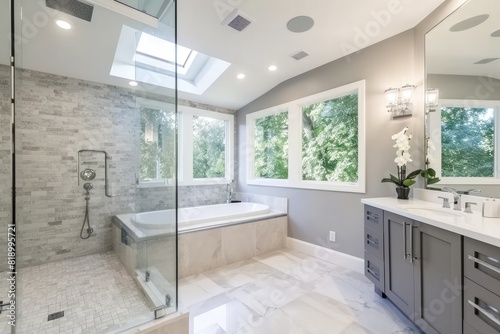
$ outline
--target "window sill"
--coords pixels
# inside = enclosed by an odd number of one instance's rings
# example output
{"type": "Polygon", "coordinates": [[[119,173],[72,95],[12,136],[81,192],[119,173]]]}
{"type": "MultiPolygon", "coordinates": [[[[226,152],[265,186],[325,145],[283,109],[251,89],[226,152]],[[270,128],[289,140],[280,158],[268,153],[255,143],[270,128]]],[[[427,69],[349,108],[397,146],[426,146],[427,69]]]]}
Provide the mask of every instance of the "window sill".
{"type": "Polygon", "coordinates": [[[274,180],[254,179],[247,181],[247,185],[265,186],[274,187],[278,187],[299,189],[303,189],[325,191],[345,192],[356,193],[365,193],[365,186],[357,183],[350,184],[348,183],[331,183],[316,181],[311,181],[291,182],[287,180],[274,180]]]}
{"type": "Polygon", "coordinates": [[[152,188],[167,187],[171,187],[175,186],[175,182],[173,181],[166,181],[168,182],[162,181],[151,181],[149,182],[142,182],[137,185],[137,188],[152,188]]]}

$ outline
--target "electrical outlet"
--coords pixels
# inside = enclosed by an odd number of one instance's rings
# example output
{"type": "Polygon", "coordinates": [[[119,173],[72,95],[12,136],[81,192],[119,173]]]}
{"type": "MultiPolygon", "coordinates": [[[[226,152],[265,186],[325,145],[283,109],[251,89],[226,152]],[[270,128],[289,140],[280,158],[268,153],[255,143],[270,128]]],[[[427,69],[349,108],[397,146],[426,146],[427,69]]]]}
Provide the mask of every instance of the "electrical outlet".
{"type": "Polygon", "coordinates": [[[331,242],[335,242],[336,240],[336,232],[332,231],[330,231],[329,234],[329,239],[331,242]]]}

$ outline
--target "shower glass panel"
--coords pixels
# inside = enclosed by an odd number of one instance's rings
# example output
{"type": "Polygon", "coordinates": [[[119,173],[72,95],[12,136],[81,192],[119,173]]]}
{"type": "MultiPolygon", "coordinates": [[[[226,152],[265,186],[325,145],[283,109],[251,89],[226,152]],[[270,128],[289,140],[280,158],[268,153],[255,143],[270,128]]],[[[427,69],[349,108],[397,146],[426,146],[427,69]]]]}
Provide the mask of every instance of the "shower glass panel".
{"type": "Polygon", "coordinates": [[[175,41],[175,2],[157,19],[117,2],[109,6],[110,1],[94,0],[40,1],[24,0],[15,2],[16,62],[15,78],[16,116],[16,203],[18,280],[17,285],[17,333],[71,332],[76,333],[100,333],[119,332],[177,310],[176,215],[176,86],[176,68],[165,72],[162,61],[151,63],[152,56],[145,54],[142,49],[151,38],[155,39],[156,54],[166,54],[175,41]],[[146,108],[160,110],[166,114],[161,127],[156,124],[150,127],[157,167],[170,166],[167,173],[160,174],[153,184],[143,183],[140,177],[145,158],[141,146],[145,136],[141,112],[146,108]],[[164,227],[159,231],[154,231],[137,223],[139,214],[157,210],[171,210],[162,220],[164,227]]]}
{"type": "Polygon", "coordinates": [[[11,333],[11,326],[7,323],[10,321],[9,316],[8,303],[10,299],[9,294],[10,287],[8,280],[11,271],[9,268],[9,259],[13,258],[8,256],[8,226],[12,221],[12,194],[11,189],[12,185],[11,154],[11,99],[10,38],[10,5],[8,0],[0,0],[0,35],[0,251],[0,306],[1,311],[0,318],[0,333],[11,333]]]}

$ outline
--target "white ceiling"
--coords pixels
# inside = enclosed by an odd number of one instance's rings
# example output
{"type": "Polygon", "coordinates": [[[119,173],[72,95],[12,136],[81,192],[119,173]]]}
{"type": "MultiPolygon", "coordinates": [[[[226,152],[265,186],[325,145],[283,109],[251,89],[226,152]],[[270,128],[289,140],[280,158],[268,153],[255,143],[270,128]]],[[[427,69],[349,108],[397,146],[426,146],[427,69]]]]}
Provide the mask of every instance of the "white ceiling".
{"type": "MultiPolygon", "coordinates": [[[[201,95],[179,93],[180,98],[232,109],[238,109],[260,96],[283,81],[346,55],[346,50],[368,46],[412,28],[445,0],[422,1],[402,0],[398,1],[376,0],[347,1],[343,0],[274,0],[270,1],[254,0],[178,0],[178,42],[182,45],[228,62],[232,64],[212,86],[201,95]],[[241,33],[220,23],[233,7],[253,22],[241,33]],[[315,23],[311,30],[303,33],[292,33],[286,29],[287,21],[300,14],[312,17],[315,23]],[[310,55],[298,62],[290,56],[302,50],[310,55]],[[278,66],[278,71],[270,73],[267,69],[270,64],[278,66]],[[238,73],[245,73],[247,77],[243,80],[235,79],[238,73]],[[395,8],[387,8],[392,4],[397,4],[395,8]],[[362,40],[361,35],[367,36],[362,40]]],[[[43,0],[26,0],[21,2],[23,6],[23,26],[26,30],[26,22],[45,15],[50,19],[44,24],[40,21],[33,34],[28,34],[16,59],[17,65],[25,68],[120,86],[128,87],[128,80],[120,79],[109,75],[122,25],[126,24],[137,29],[148,30],[147,26],[96,5],[91,23],[45,8],[43,0]],[[67,17],[73,24],[73,30],[63,31],[52,24],[56,17],[67,17]]],[[[7,17],[8,0],[0,0],[1,11],[0,36],[7,36],[9,27],[7,17]]],[[[8,64],[8,46],[3,41],[0,45],[0,63],[8,64]]],[[[17,24],[17,32],[22,31],[22,27],[17,24]]]]}
{"type": "Polygon", "coordinates": [[[486,58],[500,58],[500,37],[491,37],[491,33],[500,29],[500,0],[473,0],[468,2],[444,20],[426,35],[426,59],[427,73],[485,76],[500,79],[500,59],[490,63],[481,65],[474,63],[486,58]],[[483,14],[489,14],[489,18],[482,23],[470,29],[452,33],[449,28],[462,21],[483,14]]]}

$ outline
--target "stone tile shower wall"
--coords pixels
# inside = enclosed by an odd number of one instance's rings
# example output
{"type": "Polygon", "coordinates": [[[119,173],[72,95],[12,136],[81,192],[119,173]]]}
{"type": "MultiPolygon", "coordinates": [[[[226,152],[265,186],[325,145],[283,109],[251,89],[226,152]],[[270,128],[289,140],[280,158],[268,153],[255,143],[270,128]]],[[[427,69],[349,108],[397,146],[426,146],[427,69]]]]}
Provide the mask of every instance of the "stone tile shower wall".
{"type": "Polygon", "coordinates": [[[0,254],[0,272],[7,270],[7,237],[7,226],[11,221],[11,141],[10,128],[11,120],[10,87],[10,66],[0,65],[0,230],[0,245],[3,251],[0,254]]]}
{"type": "Polygon", "coordinates": [[[16,88],[16,178],[18,205],[17,215],[18,229],[18,265],[24,266],[111,250],[111,216],[118,212],[131,212],[135,210],[134,162],[137,155],[136,130],[139,126],[139,115],[134,96],[120,88],[32,71],[20,70],[17,75],[16,88]],[[117,197],[107,198],[104,194],[103,173],[104,155],[95,153],[81,160],[90,166],[94,161],[98,173],[92,190],[90,203],[91,223],[95,230],[94,234],[87,240],[80,239],[79,234],[84,219],[85,207],[83,184],[78,185],[78,152],[82,149],[106,150],[112,157],[109,175],[117,197]]]}
{"type": "MultiPolygon", "coordinates": [[[[175,187],[152,188],[138,188],[135,182],[135,176],[139,169],[139,153],[140,110],[136,103],[136,97],[171,102],[167,97],[96,83],[21,69],[16,76],[16,132],[17,177],[18,265],[25,266],[112,250],[111,216],[118,214],[155,210],[175,207],[175,187]],[[97,153],[80,155],[80,169],[88,167],[95,169],[97,173],[90,199],[91,223],[96,232],[87,240],[80,239],[79,235],[85,212],[83,181],[78,186],[78,152],[82,149],[106,150],[111,156],[109,170],[110,190],[116,196],[108,199],[104,192],[104,155],[97,153]]],[[[187,202],[191,205],[221,203],[225,199],[215,187],[225,190],[225,186],[202,186],[198,189],[188,188],[179,190],[179,203],[187,202]]],[[[0,156],[3,170],[10,162],[3,156],[3,136],[0,156]]],[[[0,217],[4,217],[5,211],[2,205],[0,217]]],[[[191,105],[190,101],[181,103],[191,105]]]]}

